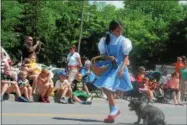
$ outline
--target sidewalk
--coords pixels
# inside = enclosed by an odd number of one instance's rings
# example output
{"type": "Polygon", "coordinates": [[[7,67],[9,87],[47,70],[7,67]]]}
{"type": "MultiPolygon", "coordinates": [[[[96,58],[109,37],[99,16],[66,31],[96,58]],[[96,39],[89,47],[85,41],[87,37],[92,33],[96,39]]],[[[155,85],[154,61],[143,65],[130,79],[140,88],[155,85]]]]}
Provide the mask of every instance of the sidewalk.
{"type": "MultiPolygon", "coordinates": [[[[14,94],[5,94],[4,97],[4,101],[8,101],[13,102],[17,101],[17,96],[14,94]]],[[[51,103],[58,103],[60,98],[61,97],[55,96],[54,97],[52,96],[49,97],[51,103]]],[[[33,101],[35,102],[39,102],[39,96],[37,95],[33,95],[33,101]]],[[[94,100],[99,100],[100,101],[105,100],[106,102],[106,99],[94,96],[94,100]]],[[[153,103],[150,104],[166,105],[164,103],[160,103],[155,102],[153,103]]],[[[129,102],[127,100],[121,99],[117,99],[115,100],[122,101],[126,101],[129,102]]],[[[187,101],[180,101],[185,105],[187,105],[187,101]]],[[[172,104],[173,106],[173,102],[171,99],[168,104],[172,104]]]]}
{"type": "MultiPolygon", "coordinates": [[[[3,98],[4,100],[11,101],[12,102],[17,101],[18,98],[17,97],[15,94],[5,94],[3,98]]],[[[55,103],[53,102],[58,102],[60,98],[59,96],[50,96],[49,98],[51,103],[52,102],[55,103]]],[[[33,97],[33,101],[35,102],[39,102],[39,96],[36,94],[34,94],[33,97]]],[[[100,98],[98,97],[97,96],[93,94],[92,96],[95,98],[100,98]]]]}
{"type": "MultiPolygon", "coordinates": [[[[12,102],[17,101],[18,98],[17,97],[15,94],[5,94],[3,98],[4,100],[11,101],[12,102]]],[[[58,99],[59,101],[59,97],[54,97],[50,96],[50,98],[49,96],[50,102],[57,102],[58,99]]],[[[35,102],[39,102],[39,96],[35,94],[33,96],[33,101],[35,102]]]]}

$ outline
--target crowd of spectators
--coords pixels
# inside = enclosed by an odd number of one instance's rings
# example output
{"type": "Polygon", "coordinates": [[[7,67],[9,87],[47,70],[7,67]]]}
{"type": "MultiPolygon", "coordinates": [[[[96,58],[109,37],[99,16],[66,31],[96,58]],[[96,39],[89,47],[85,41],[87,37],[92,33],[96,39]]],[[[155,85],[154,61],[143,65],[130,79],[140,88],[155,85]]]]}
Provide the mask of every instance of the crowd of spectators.
{"type": "MultiPolygon", "coordinates": [[[[33,38],[29,35],[25,40],[23,47],[22,55],[23,59],[19,74],[15,72],[10,70],[10,66],[8,62],[4,59],[4,55],[1,51],[1,79],[2,85],[1,94],[2,98],[5,93],[17,93],[18,101],[27,102],[33,102],[33,94],[37,94],[39,97],[39,101],[45,103],[49,103],[50,101],[49,96],[53,94],[59,97],[58,102],[65,104],[69,103],[72,104],[75,102],[82,104],[92,104],[93,95],[89,92],[97,88],[92,84],[97,78],[91,69],[91,61],[87,59],[82,66],[81,57],[77,51],[76,53],[76,47],[72,46],[69,51],[67,58],[67,69],[58,73],[58,80],[54,82],[50,73],[47,69],[42,69],[37,66],[37,48],[39,51],[43,43],[38,40],[34,46],[33,43],[33,38]]],[[[187,60],[185,56],[177,57],[177,63],[173,64],[176,68],[175,72],[171,74],[171,78],[159,81],[153,77],[148,77],[146,70],[143,66],[140,66],[137,71],[137,73],[134,78],[130,76],[133,84],[137,84],[140,92],[147,94],[150,101],[152,101],[155,97],[155,92],[157,89],[161,93],[165,91],[165,89],[170,89],[172,98],[174,100],[174,104],[181,104],[181,95],[182,99],[186,97],[187,75],[187,60]]],[[[163,76],[167,75],[166,71],[161,75],[163,76]]]]}
{"type": "Polygon", "coordinates": [[[155,93],[159,92],[162,96],[163,93],[163,97],[169,90],[171,97],[176,105],[182,105],[181,100],[181,99],[184,100],[187,98],[187,60],[185,56],[181,56],[183,57],[177,57],[177,62],[174,64],[171,65],[175,66],[175,72],[168,74],[165,70],[162,74],[161,72],[159,78],[156,77],[156,75],[154,76],[149,75],[149,74],[144,67],[140,66],[137,71],[137,74],[135,75],[135,79],[133,82],[138,90],[139,92],[146,93],[150,101],[153,102],[153,99],[158,96],[155,93]],[[168,77],[169,76],[171,77],[168,77]]]}
{"type": "Polygon", "coordinates": [[[85,60],[85,65],[83,68],[80,55],[76,51],[76,47],[72,46],[69,51],[67,58],[67,70],[63,70],[58,73],[58,80],[53,82],[51,73],[46,69],[41,69],[37,64],[37,49],[40,49],[43,43],[37,40],[35,46],[33,43],[33,38],[29,35],[25,40],[23,47],[22,54],[22,61],[19,73],[11,71],[11,67],[3,56],[5,54],[1,53],[1,77],[2,87],[1,91],[2,99],[3,102],[3,97],[5,93],[9,94],[10,93],[16,93],[17,97],[18,97],[18,101],[25,102],[33,102],[33,95],[39,95],[39,101],[45,103],[50,103],[49,95],[59,96],[61,98],[57,101],[64,104],[68,103],[72,104],[76,102],[83,104],[92,104],[92,96],[89,91],[87,85],[91,83],[96,77],[90,69],[91,63],[89,60],[85,60]]]}

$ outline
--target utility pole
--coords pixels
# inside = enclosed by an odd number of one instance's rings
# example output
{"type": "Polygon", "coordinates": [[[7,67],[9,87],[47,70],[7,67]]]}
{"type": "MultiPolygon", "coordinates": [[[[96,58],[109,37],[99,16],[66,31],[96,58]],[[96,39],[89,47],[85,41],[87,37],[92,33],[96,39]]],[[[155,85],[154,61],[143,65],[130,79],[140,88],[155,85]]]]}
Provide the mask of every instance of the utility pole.
{"type": "Polygon", "coordinates": [[[84,0],[82,2],[82,11],[81,20],[80,33],[79,40],[78,49],[79,54],[80,52],[80,47],[82,36],[83,27],[84,13],[84,0]]]}

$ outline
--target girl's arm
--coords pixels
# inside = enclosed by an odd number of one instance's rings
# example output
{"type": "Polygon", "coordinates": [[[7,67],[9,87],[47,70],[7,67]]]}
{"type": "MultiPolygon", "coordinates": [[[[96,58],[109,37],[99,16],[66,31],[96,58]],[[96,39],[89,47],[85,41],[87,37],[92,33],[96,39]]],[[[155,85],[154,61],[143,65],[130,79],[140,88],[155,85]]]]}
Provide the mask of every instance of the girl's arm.
{"type": "Polygon", "coordinates": [[[45,83],[43,84],[47,83],[48,79],[46,78],[42,78],[40,74],[38,77],[38,82],[41,83],[45,83]]]}
{"type": "Polygon", "coordinates": [[[48,75],[46,75],[43,79],[44,84],[45,83],[49,83],[49,82],[53,83],[52,79],[51,78],[49,73],[48,75]]]}
{"type": "Polygon", "coordinates": [[[37,84],[41,84],[43,82],[40,77],[39,75],[37,79],[37,84]]]}
{"type": "Polygon", "coordinates": [[[29,64],[23,64],[27,67],[29,67],[31,65],[29,64]]]}
{"type": "Polygon", "coordinates": [[[4,69],[5,73],[9,74],[10,72],[9,73],[10,69],[10,64],[9,66],[8,61],[5,61],[5,65],[4,69]]]}
{"type": "Polygon", "coordinates": [[[178,89],[180,89],[180,80],[178,78],[176,81],[176,84],[177,82],[176,87],[178,89]]]}
{"type": "Polygon", "coordinates": [[[38,78],[37,82],[38,80],[38,84],[44,84],[48,83],[48,80],[42,78],[38,78]]]}
{"type": "Polygon", "coordinates": [[[49,81],[52,85],[52,87],[54,87],[54,83],[51,77],[49,80],[49,81]]]}
{"type": "Polygon", "coordinates": [[[127,55],[125,56],[124,57],[123,63],[119,71],[119,76],[122,77],[124,70],[125,66],[127,66],[128,62],[128,56],[127,55]]]}
{"type": "Polygon", "coordinates": [[[31,68],[25,67],[25,70],[28,72],[32,72],[36,69],[35,68],[31,68]]]}
{"type": "Polygon", "coordinates": [[[123,63],[121,68],[123,71],[126,65],[127,67],[128,61],[128,56],[124,56],[124,57],[123,63]]]}
{"type": "Polygon", "coordinates": [[[66,81],[65,79],[64,84],[69,85],[71,85],[67,79],[66,81]]]}
{"type": "Polygon", "coordinates": [[[50,79],[48,78],[43,78],[43,82],[45,83],[49,83],[50,81],[50,79]]]}
{"type": "Polygon", "coordinates": [[[82,67],[82,64],[81,59],[82,58],[78,57],[79,66],[82,67]]]}

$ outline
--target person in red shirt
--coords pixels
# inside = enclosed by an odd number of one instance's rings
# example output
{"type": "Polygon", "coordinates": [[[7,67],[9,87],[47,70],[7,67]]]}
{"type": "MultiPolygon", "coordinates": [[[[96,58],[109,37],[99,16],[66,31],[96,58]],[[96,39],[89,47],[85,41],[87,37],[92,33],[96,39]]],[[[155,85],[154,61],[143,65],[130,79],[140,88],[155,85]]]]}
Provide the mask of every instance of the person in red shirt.
{"type": "Polygon", "coordinates": [[[184,67],[184,65],[182,61],[182,58],[181,57],[177,57],[177,63],[175,64],[176,72],[180,74],[180,69],[184,67]]]}
{"type": "Polygon", "coordinates": [[[145,76],[145,68],[141,66],[138,68],[138,73],[136,77],[136,82],[138,83],[142,83],[145,76]]]}

